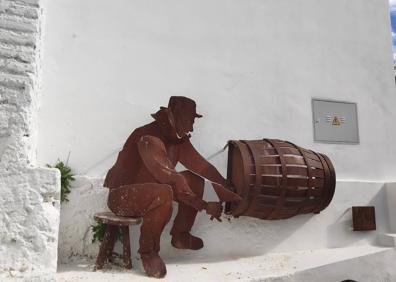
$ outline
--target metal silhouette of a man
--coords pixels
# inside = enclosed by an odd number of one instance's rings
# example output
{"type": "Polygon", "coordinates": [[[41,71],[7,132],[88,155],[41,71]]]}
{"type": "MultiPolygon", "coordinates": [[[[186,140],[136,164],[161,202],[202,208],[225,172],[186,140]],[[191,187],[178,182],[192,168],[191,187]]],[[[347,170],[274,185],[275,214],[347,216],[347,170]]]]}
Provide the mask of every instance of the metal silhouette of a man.
{"type": "Polygon", "coordinates": [[[169,101],[168,107],[161,107],[159,111],[152,115],[155,121],[134,130],[127,140],[114,165],[108,172],[103,186],[110,188],[108,199],[108,208],[117,215],[122,216],[143,217],[141,230],[139,251],[145,272],[148,276],[160,278],[166,276],[166,267],[159,254],[161,233],[172,216],[172,200],[178,202],[178,211],[171,230],[171,243],[175,248],[197,250],[203,248],[203,241],[199,238],[189,234],[198,211],[206,210],[211,219],[215,218],[220,221],[222,210],[221,201],[237,201],[241,198],[232,192],[225,178],[219,173],[217,169],[198,153],[190,142],[190,134],[193,130],[194,119],[203,117],[196,113],[196,105],[194,101],[188,98],[180,96],[172,96],[169,101]],[[204,178],[212,182],[214,188],[221,202],[206,202],[202,199],[204,188],[204,178]],[[175,167],[178,161],[189,170],[181,172],[176,172],[175,167]]]}

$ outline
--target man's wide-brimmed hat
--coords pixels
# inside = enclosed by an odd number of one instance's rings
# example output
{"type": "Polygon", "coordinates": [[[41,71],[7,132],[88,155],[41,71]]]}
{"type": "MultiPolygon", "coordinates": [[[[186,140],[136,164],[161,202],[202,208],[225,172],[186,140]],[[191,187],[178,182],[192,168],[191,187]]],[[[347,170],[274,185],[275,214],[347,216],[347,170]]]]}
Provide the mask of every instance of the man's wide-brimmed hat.
{"type": "Polygon", "coordinates": [[[180,112],[188,110],[197,118],[201,118],[203,116],[197,113],[196,112],[196,105],[195,101],[189,98],[182,96],[171,96],[168,105],[168,107],[173,113],[180,112]]]}

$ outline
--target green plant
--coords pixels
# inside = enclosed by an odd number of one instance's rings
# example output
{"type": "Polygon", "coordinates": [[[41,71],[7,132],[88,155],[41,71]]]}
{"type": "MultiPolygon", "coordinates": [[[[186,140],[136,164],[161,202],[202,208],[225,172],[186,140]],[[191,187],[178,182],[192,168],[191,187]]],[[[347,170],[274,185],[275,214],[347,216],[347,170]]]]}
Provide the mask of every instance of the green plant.
{"type": "MultiPolygon", "coordinates": [[[[96,223],[95,225],[91,225],[92,232],[93,234],[92,243],[94,243],[97,241],[102,243],[105,231],[105,229],[106,225],[102,223],[96,223]]],[[[117,240],[121,241],[122,239],[122,234],[120,228],[117,228],[116,239],[117,240]]]]}
{"type": "Polygon", "coordinates": [[[56,164],[54,166],[48,165],[46,166],[52,168],[56,168],[60,171],[61,175],[61,202],[68,201],[68,195],[71,191],[70,190],[71,184],[75,179],[73,176],[71,168],[66,164],[62,161],[58,160],[56,164]]]}

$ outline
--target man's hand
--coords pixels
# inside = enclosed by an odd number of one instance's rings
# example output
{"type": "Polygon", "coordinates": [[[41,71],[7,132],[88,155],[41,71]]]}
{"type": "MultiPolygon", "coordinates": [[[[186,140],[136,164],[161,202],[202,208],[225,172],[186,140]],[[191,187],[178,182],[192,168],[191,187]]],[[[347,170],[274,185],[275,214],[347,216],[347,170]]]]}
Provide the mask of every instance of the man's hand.
{"type": "MultiPolygon", "coordinates": [[[[227,187],[217,183],[213,182],[212,181],[212,185],[216,193],[220,200],[220,201],[227,202],[237,202],[241,200],[243,199],[237,194],[233,192],[232,193],[233,188],[227,188],[227,187]]],[[[227,185],[229,184],[224,184],[227,185]]]]}
{"type": "Polygon", "coordinates": [[[219,222],[223,221],[220,219],[220,217],[222,213],[222,208],[223,210],[222,203],[220,202],[208,202],[206,206],[206,213],[211,216],[210,219],[213,220],[214,218],[218,220],[219,222]]]}
{"type": "Polygon", "coordinates": [[[180,174],[175,174],[173,183],[172,184],[173,191],[175,199],[178,201],[188,205],[199,211],[203,210],[206,206],[206,202],[204,201],[200,198],[195,195],[189,186],[184,176],[180,174]]]}

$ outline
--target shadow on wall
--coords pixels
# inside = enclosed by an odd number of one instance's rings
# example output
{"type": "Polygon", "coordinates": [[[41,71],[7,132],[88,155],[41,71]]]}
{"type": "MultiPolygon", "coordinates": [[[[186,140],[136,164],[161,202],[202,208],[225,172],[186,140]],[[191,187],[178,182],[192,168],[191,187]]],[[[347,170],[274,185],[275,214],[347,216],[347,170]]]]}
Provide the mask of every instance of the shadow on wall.
{"type": "MultiPolygon", "coordinates": [[[[228,261],[246,257],[250,257],[262,255],[271,252],[278,246],[282,244],[315,216],[314,214],[309,214],[297,216],[286,220],[261,220],[256,218],[244,217],[234,218],[230,216],[222,216],[222,223],[215,220],[210,221],[209,216],[203,212],[199,213],[196,220],[191,233],[203,239],[204,243],[204,248],[198,251],[180,250],[173,248],[170,243],[171,239],[169,234],[177,211],[177,204],[174,203],[173,215],[170,221],[165,228],[161,238],[161,255],[167,263],[181,264],[228,261]]],[[[205,192],[204,199],[207,201],[219,201],[208,181],[205,185],[205,192]]],[[[138,240],[137,235],[140,233],[136,227],[132,227],[135,235],[132,240],[135,247],[138,248],[138,240]]]]}
{"type": "Polygon", "coordinates": [[[193,234],[202,238],[205,244],[204,248],[198,251],[194,252],[174,249],[170,244],[170,240],[169,233],[172,223],[168,224],[165,231],[166,233],[162,238],[161,243],[162,249],[161,253],[167,263],[183,264],[194,263],[213,262],[235,260],[240,258],[258,256],[271,252],[274,248],[282,243],[306,223],[315,215],[304,215],[294,218],[285,220],[269,221],[246,217],[234,218],[223,217],[223,222],[211,222],[207,216],[201,213],[197,219],[192,231],[193,234]]]}
{"type": "Polygon", "coordinates": [[[362,183],[359,185],[352,184],[348,185],[342,185],[342,190],[336,188],[336,194],[333,200],[340,204],[337,210],[341,212],[339,217],[331,224],[327,228],[327,246],[330,248],[337,248],[360,244],[377,244],[378,234],[388,233],[390,229],[389,220],[389,216],[386,199],[386,190],[384,184],[370,185],[366,185],[369,183],[362,183]],[[376,230],[370,231],[353,231],[352,210],[352,206],[374,206],[376,215],[376,230]],[[349,199],[349,202],[345,202],[344,199],[349,199]]]}
{"type": "MultiPolygon", "coordinates": [[[[315,215],[311,214],[298,216],[287,220],[267,221],[247,217],[233,218],[223,217],[223,222],[210,221],[209,216],[203,212],[199,213],[191,234],[201,237],[204,241],[205,247],[198,251],[177,250],[170,245],[171,238],[169,234],[177,211],[177,204],[175,203],[172,218],[165,228],[161,238],[161,254],[168,263],[180,263],[203,262],[232,260],[239,258],[261,255],[271,251],[274,247],[278,245],[307,223],[315,215]]],[[[108,210],[106,204],[108,189],[102,187],[103,179],[90,179],[86,177],[76,177],[69,198],[69,202],[62,204],[59,243],[59,259],[60,263],[67,262],[72,255],[84,255],[95,257],[98,252],[98,244],[91,244],[92,234],[90,227],[94,223],[93,216],[96,212],[108,210]]],[[[132,253],[135,257],[139,245],[138,241],[140,233],[139,226],[131,226],[132,253]]],[[[211,188],[206,187],[205,200],[213,200],[214,193],[211,188]]]]}
{"type": "Polygon", "coordinates": [[[108,191],[102,187],[103,179],[93,179],[85,177],[76,176],[71,188],[71,192],[68,197],[70,201],[62,203],[61,209],[59,235],[58,256],[58,262],[63,263],[68,261],[71,256],[77,255],[96,256],[99,249],[97,244],[92,244],[92,236],[91,225],[95,223],[93,216],[97,211],[107,211],[106,203],[108,191]]]}
{"type": "MultiPolygon", "coordinates": [[[[204,239],[204,248],[198,251],[180,250],[176,249],[171,246],[169,234],[173,219],[168,223],[161,237],[161,255],[166,262],[177,264],[210,262],[234,260],[240,258],[262,255],[271,252],[290,252],[368,244],[374,244],[378,233],[385,233],[389,228],[388,218],[383,184],[379,183],[347,182],[338,182],[335,195],[329,207],[317,215],[311,214],[299,215],[289,219],[271,221],[246,217],[234,218],[223,217],[223,222],[210,221],[208,216],[203,212],[199,213],[191,233],[204,239]],[[377,231],[369,232],[352,232],[351,212],[344,212],[353,205],[374,205],[376,209],[377,231]]],[[[62,205],[59,244],[59,262],[65,262],[73,255],[83,255],[96,257],[98,250],[98,244],[91,244],[92,236],[90,227],[94,222],[93,217],[94,213],[107,210],[106,203],[108,190],[102,187],[103,179],[89,179],[85,177],[77,177],[69,197],[70,201],[62,205]]],[[[138,241],[140,233],[139,226],[133,226],[131,230],[132,254],[137,257],[138,241]]],[[[213,193],[204,196],[206,200],[213,200],[213,193]]],[[[177,203],[174,207],[173,218],[177,210],[177,203]]]]}

